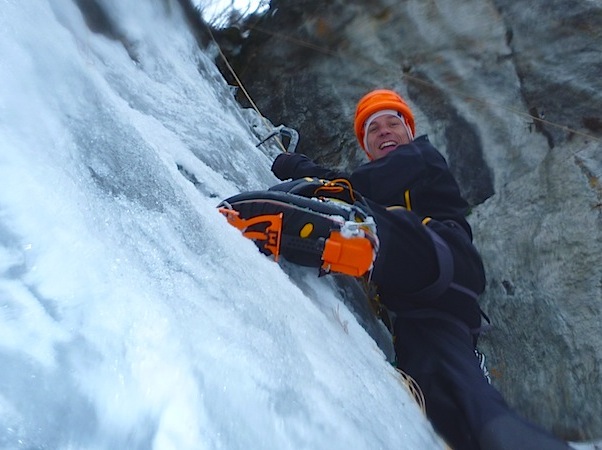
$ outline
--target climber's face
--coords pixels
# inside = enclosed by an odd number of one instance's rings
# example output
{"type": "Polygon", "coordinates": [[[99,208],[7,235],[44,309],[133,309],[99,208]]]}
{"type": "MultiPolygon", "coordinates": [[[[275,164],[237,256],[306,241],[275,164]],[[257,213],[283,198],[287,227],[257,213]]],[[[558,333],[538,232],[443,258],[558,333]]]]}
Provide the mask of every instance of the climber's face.
{"type": "Polygon", "coordinates": [[[401,118],[394,115],[388,114],[375,118],[369,122],[366,132],[366,143],[367,150],[374,160],[381,158],[402,144],[406,144],[411,142],[407,129],[401,118]]]}

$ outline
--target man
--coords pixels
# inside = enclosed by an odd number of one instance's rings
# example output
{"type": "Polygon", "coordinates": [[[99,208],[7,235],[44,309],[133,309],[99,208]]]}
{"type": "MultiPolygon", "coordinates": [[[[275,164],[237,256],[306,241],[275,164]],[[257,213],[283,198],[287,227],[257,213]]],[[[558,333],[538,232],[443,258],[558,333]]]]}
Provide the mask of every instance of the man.
{"type": "Polygon", "coordinates": [[[349,174],[323,168],[301,154],[281,154],[275,160],[271,170],[281,180],[314,177],[326,179],[347,178],[354,189],[369,201],[381,244],[371,275],[381,301],[394,315],[395,348],[398,367],[416,380],[425,397],[427,415],[437,432],[456,450],[569,449],[567,445],[528,423],[510,409],[500,394],[485,378],[475,351],[482,315],[477,299],[485,287],[485,275],[480,255],[472,243],[472,231],[465,217],[468,207],[443,157],[430,143],[426,136],[415,137],[414,117],[408,104],[393,90],[379,89],[366,94],[358,103],[355,114],[354,129],[358,141],[370,160],[349,174]]]}

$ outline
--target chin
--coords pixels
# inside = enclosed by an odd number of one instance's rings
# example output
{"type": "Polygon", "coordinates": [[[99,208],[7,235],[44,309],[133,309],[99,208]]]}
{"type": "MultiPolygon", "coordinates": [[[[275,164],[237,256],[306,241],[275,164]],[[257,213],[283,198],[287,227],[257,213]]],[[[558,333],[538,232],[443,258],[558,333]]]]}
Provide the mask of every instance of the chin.
{"type": "Polygon", "coordinates": [[[397,148],[392,146],[382,150],[379,150],[378,155],[374,158],[377,159],[378,159],[388,155],[391,152],[397,148]]]}

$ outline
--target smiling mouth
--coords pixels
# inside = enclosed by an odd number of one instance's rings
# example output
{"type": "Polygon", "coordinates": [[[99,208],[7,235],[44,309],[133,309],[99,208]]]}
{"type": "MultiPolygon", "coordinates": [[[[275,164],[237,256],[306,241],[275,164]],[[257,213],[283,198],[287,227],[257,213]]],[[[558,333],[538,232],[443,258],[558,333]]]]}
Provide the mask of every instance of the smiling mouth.
{"type": "Polygon", "coordinates": [[[393,146],[397,146],[397,143],[393,141],[384,141],[379,147],[380,151],[381,150],[387,147],[393,146]]]}

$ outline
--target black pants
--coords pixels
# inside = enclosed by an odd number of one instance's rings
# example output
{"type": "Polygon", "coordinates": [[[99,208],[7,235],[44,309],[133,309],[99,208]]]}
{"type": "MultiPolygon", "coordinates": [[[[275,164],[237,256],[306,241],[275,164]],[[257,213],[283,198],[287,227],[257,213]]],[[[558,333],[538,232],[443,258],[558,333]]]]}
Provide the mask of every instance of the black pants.
{"type": "Polygon", "coordinates": [[[438,318],[408,318],[398,317],[395,324],[396,340],[395,345],[399,368],[414,378],[420,387],[425,397],[427,415],[434,428],[454,450],[567,450],[568,445],[529,423],[513,412],[496,389],[487,382],[479,366],[478,360],[474,353],[473,341],[467,330],[453,322],[438,318]]]}

